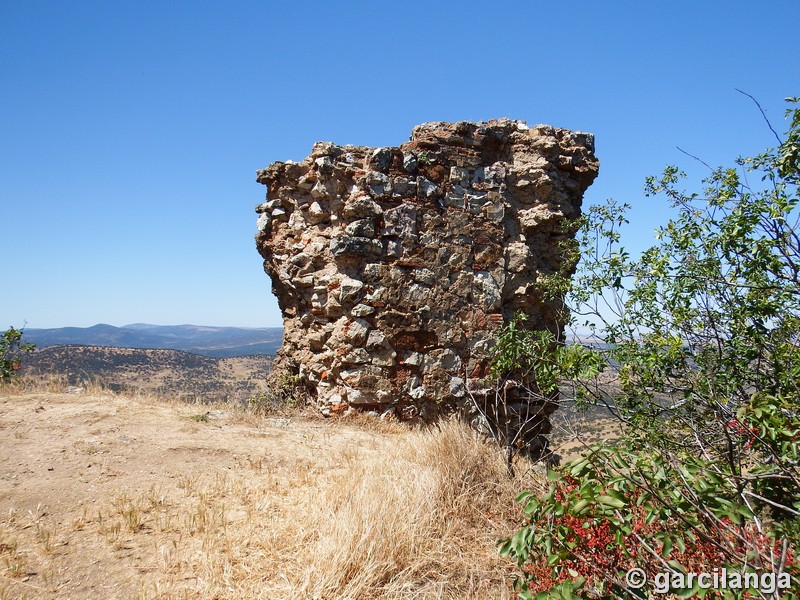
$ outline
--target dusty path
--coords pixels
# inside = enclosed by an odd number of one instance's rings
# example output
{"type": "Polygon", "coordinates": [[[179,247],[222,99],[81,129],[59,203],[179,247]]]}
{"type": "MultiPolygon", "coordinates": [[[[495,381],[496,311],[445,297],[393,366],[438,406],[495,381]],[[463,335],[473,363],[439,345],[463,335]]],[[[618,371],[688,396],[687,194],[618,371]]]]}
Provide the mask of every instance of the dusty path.
{"type": "MultiPolygon", "coordinates": [[[[189,597],[217,597],[220,583],[208,561],[213,553],[231,562],[221,570],[247,564],[238,558],[239,547],[227,549],[231,528],[246,531],[254,515],[280,514],[278,503],[300,488],[316,485],[353,458],[373,454],[392,443],[393,436],[321,421],[277,418],[246,421],[220,409],[103,394],[35,393],[0,397],[0,598],[103,598],[172,597],[182,590],[189,597]]],[[[236,596],[233,582],[227,591],[236,596]]]]}

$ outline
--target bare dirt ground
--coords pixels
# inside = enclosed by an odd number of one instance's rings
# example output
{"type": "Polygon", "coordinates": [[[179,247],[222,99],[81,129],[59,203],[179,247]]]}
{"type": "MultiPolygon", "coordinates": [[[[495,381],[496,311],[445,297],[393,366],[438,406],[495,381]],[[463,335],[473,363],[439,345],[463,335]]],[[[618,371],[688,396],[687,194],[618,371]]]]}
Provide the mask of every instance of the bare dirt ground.
{"type": "Polygon", "coordinates": [[[519,520],[518,509],[510,499],[527,481],[502,482],[502,454],[485,482],[475,484],[463,469],[486,470],[494,455],[481,444],[473,461],[446,458],[455,452],[444,443],[463,445],[468,442],[421,437],[408,446],[409,431],[375,422],[373,429],[311,418],[258,417],[228,412],[223,405],[199,405],[81,390],[72,393],[26,392],[7,394],[0,393],[0,598],[378,598],[504,598],[514,596],[509,583],[513,565],[496,556],[495,541],[519,520]],[[451,484],[430,474],[445,468],[453,470],[451,484]],[[405,473],[414,474],[410,489],[401,480],[405,473]],[[431,525],[426,514],[447,522],[431,525]],[[426,506],[431,497],[440,504],[426,506]]]}
{"type": "Polygon", "coordinates": [[[237,422],[223,411],[178,404],[171,405],[110,395],[36,393],[1,398],[0,429],[5,440],[0,449],[0,545],[8,572],[1,585],[12,596],[75,598],[132,598],[143,594],[170,570],[171,557],[183,542],[180,537],[204,529],[203,520],[247,518],[237,514],[237,492],[246,493],[248,488],[288,490],[321,473],[336,468],[334,458],[345,452],[373,453],[391,442],[391,436],[340,426],[333,432],[324,423],[274,418],[255,425],[237,422]],[[205,502],[197,492],[210,484],[229,492],[228,507],[205,502]],[[177,533],[154,552],[137,539],[153,530],[177,533]]]}

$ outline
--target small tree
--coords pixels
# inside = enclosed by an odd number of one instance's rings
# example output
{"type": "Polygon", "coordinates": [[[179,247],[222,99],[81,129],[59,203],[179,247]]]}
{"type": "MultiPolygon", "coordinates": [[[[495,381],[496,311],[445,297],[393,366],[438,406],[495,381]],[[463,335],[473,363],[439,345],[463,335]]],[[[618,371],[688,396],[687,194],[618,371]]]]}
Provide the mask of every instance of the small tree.
{"type": "Polygon", "coordinates": [[[567,598],[579,595],[592,598],[650,597],[657,573],[668,573],[669,591],[680,596],[794,598],[798,587],[797,544],[800,538],[800,229],[798,223],[800,168],[800,107],[789,108],[790,131],[776,149],[737,161],[737,167],[712,170],[702,194],[684,192],[677,186],[685,176],[675,167],[667,168],[662,177],[647,179],[647,195],[667,195],[677,215],[656,232],[657,243],[635,259],[619,244],[627,207],[612,203],[589,210],[579,240],[583,263],[569,293],[572,324],[587,330],[595,343],[584,348],[605,366],[603,386],[584,369],[573,369],[571,380],[578,400],[604,404],[628,425],[622,438],[615,443],[596,446],[552,475],[550,491],[542,498],[523,493],[527,524],[502,545],[502,552],[517,559],[524,571],[518,583],[522,597],[567,598]],[[743,584],[710,591],[686,575],[723,569],[759,577],[760,586],[743,584]],[[639,569],[646,582],[626,580],[629,569],[639,569]]]}
{"type": "Polygon", "coordinates": [[[0,338],[0,382],[6,383],[16,378],[16,372],[20,368],[22,355],[32,351],[35,346],[31,343],[22,342],[23,330],[11,327],[4,332],[0,338]]]}

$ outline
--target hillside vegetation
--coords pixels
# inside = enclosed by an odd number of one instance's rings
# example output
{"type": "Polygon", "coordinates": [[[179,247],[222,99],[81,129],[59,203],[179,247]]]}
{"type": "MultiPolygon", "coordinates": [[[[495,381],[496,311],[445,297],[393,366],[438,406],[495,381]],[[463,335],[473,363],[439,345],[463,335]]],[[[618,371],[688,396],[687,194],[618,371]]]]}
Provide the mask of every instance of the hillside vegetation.
{"type": "Polygon", "coordinates": [[[35,375],[61,377],[70,385],[84,385],[89,382],[102,384],[112,390],[134,392],[138,391],[206,402],[221,401],[243,402],[265,391],[267,376],[271,369],[273,357],[261,355],[225,358],[215,358],[173,350],[155,350],[90,346],[49,346],[26,355],[21,373],[30,379],[35,375]]]}

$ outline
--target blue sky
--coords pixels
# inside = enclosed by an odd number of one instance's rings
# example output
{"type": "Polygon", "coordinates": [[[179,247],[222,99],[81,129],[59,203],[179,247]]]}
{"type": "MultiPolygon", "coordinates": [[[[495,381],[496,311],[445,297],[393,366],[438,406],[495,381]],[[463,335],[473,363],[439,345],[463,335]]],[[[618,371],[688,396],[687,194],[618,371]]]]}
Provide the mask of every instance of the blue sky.
{"type": "Polygon", "coordinates": [[[585,198],[591,204],[611,197],[634,205],[628,243],[641,249],[667,214],[662,202],[642,196],[644,177],[677,163],[699,177],[703,169],[676,150],[677,145],[713,164],[730,164],[737,155],[757,153],[775,142],[753,103],[735,91],[738,87],[758,98],[778,132],[785,131],[783,97],[800,94],[800,47],[795,38],[800,2],[495,2],[177,2],[41,2],[33,1],[0,4],[0,255],[3,264],[0,326],[56,327],[132,323],[279,326],[282,321],[253,241],[256,217],[252,208],[263,200],[264,188],[254,181],[255,171],[276,160],[303,160],[316,140],[384,147],[406,141],[414,124],[436,120],[484,120],[504,116],[595,133],[601,174],[585,198]]]}

